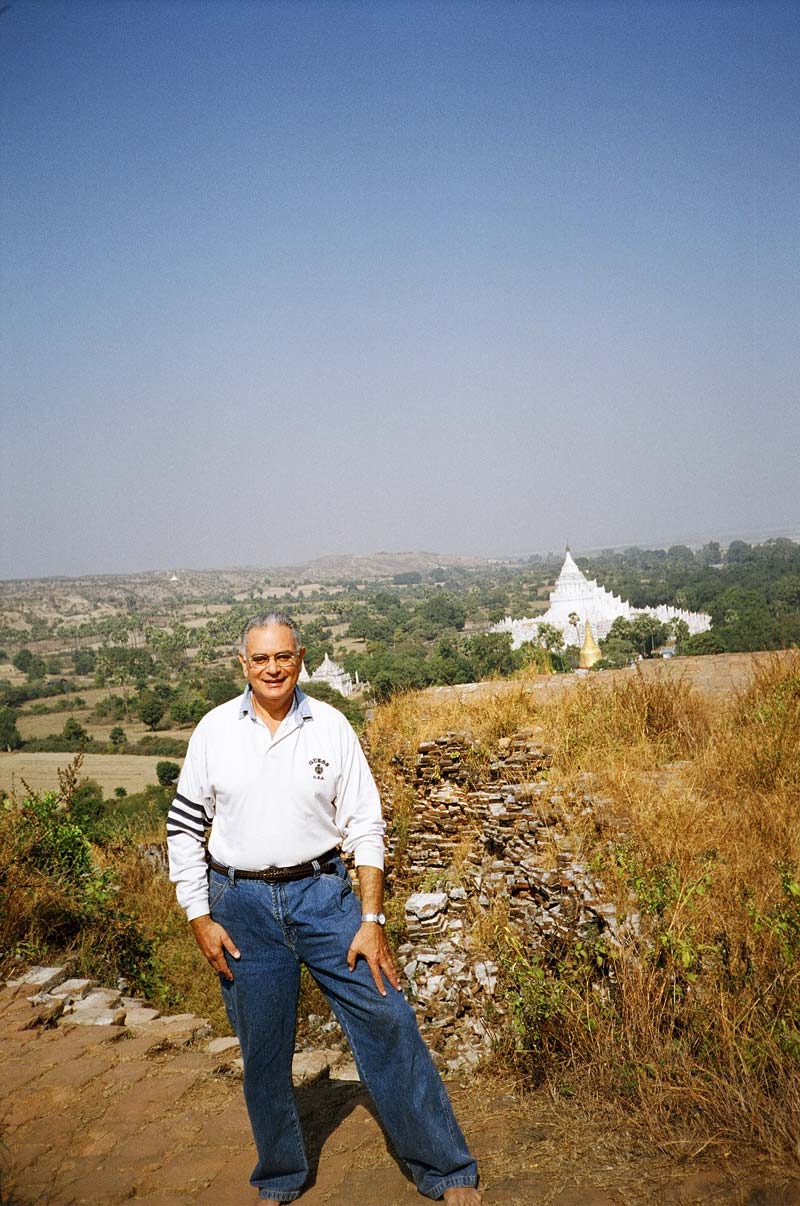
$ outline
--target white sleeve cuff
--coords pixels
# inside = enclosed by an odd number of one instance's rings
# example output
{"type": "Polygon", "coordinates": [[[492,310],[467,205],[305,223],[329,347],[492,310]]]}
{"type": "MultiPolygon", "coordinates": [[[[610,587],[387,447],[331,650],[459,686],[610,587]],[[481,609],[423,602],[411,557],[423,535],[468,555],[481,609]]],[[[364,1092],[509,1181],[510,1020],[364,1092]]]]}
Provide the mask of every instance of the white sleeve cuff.
{"type": "Polygon", "coordinates": [[[354,854],[355,866],[370,866],[382,870],[384,869],[384,850],[382,845],[372,845],[365,843],[360,843],[354,854]]]}

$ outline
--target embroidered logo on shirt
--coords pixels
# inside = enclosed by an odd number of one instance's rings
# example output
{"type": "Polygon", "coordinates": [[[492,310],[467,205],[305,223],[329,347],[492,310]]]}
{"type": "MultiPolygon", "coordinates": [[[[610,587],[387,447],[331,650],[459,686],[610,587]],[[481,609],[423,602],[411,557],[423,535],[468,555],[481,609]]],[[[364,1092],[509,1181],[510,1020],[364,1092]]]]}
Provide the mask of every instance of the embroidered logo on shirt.
{"type": "Polygon", "coordinates": [[[314,779],[321,780],[324,778],[324,769],[330,765],[326,760],[320,757],[314,757],[309,760],[309,765],[311,765],[314,771],[314,779]]]}

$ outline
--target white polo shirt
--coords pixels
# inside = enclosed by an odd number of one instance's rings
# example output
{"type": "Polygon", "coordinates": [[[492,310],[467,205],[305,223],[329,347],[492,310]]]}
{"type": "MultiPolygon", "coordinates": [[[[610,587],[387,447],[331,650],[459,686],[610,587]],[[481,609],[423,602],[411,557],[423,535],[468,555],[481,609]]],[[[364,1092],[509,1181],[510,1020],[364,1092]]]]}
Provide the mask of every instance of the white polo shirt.
{"type": "Polygon", "coordinates": [[[338,710],[295,689],[295,702],[273,737],[254,712],[249,684],[241,697],[218,706],[203,717],[191,737],[167,823],[170,877],[176,885],[177,897],[189,919],[209,913],[204,831],[211,826],[208,848],[215,861],[244,871],[289,866],[310,861],[337,845],[353,853],[356,865],[383,867],[385,829],[375,782],[353,728],[338,710]]]}

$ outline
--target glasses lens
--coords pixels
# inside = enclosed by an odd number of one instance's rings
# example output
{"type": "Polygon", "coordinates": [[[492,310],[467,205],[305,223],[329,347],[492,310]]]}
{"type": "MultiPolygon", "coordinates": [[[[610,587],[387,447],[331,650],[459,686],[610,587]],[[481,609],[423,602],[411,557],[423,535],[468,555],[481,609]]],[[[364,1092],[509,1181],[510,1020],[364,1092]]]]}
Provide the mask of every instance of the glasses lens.
{"type": "Polygon", "coordinates": [[[249,658],[251,664],[259,668],[266,666],[273,660],[280,667],[287,667],[295,660],[296,654],[292,652],[284,651],[274,655],[256,654],[249,658]]]}

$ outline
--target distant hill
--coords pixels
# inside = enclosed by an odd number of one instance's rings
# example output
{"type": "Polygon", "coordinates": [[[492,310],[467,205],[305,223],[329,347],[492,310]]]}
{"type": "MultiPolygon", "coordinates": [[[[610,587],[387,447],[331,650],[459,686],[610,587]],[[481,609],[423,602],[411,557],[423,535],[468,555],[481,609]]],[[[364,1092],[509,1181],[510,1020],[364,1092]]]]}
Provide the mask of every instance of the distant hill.
{"type": "Polygon", "coordinates": [[[396,574],[406,572],[424,573],[437,568],[479,569],[499,564],[496,559],[411,551],[413,552],[330,555],[289,566],[233,567],[214,569],[167,569],[125,574],[87,575],[71,578],[63,576],[0,581],[0,607],[10,611],[34,603],[64,617],[77,617],[84,611],[87,603],[113,613],[126,605],[126,600],[133,596],[139,601],[159,606],[170,600],[195,601],[237,598],[287,585],[331,584],[345,580],[371,580],[390,579],[396,574]]]}

